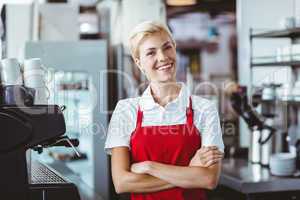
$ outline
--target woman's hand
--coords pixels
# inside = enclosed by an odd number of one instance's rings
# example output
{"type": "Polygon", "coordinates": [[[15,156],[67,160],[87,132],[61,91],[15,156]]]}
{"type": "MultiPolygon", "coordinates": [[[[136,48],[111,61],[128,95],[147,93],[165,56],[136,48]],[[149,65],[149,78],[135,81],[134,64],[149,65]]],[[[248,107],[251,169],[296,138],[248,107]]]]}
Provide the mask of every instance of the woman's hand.
{"type": "Polygon", "coordinates": [[[145,161],[143,162],[135,163],[131,165],[131,172],[139,174],[148,174],[146,173],[150,170],[151,166],[151,161],[145,161]]]}
{"type": "Polygon", "coordinates": [[[211,146],[207,147],[202,147],[199,149],[191,160],[189,166],[196,166],[205,167],[209,167],[215,164],[216,163],[221,161],[223,157],[223,153],[219,151],[217,147],[215,146],[211,146]]]}

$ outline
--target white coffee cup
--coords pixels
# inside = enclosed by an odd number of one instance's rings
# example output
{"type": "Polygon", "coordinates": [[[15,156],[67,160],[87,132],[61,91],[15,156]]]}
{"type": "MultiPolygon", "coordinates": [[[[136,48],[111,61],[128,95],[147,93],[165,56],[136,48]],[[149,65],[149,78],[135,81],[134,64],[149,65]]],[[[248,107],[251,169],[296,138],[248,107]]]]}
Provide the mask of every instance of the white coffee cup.
{"type": "Polygon", "coordinates": [[[45,67],[43,66],[40,58],[32,58],[24,61],[23,69],[24,71],[24,85],[27,87],[35,89],[35,94],[34,103],[35,105],[39,104],[40,105],[44,104],[48,104],[48,100],[50,96],[50,92],[47,86],[46,85],[46,76],[47,72],[45,67]]]}
{"type": "Polygon", "coordinates": [[[0,72],[1,78],[1,83],[4,85],[22,85],[23,83],[23,79],[20,66],[18,60],[15,58],[9,58],[1,60],[0,72]]]}
{"type": "Polygon", "coordinates": [[[283,47],[282,48],[282,61],[291,61],[292,59],[292,47],[290,46],[285,46],[283,47]]]}
{"type": "Polygon", "coordinates": [[[48,104],[48,100],[50,96],[50,92],[48,88],[45,86],[46,87],[33,88],[35,89],[35,93],[34,104],[37,105],[44,105],[48,104]]]}
{"type": "Polygon", "coordinates": [[[40,58],[29,58],[31,59],[26,59],[24,62],[24,72],[28,71],[29,69],[29,71],[35,69],[44,69],[44,67],[43,66],[40,58]]]}
{"type": "Polygon", "coordinates": [[[265,100],[275,100],[276,96],[276,94],[275,89],[274,89],[270,87],[265,87],[263,90],[262,95],[262,99],[265,100]]]}
{"type": "Polygon", "coordinates": [[[291,52],[292,56],[292,59],[295,60],[299,61],[300,59],[300,44],[293,44],[292,47],[292,54],[291,52]]]}
{"type": "Polygon", "coordinates": [[[300,81],[296,81],[293,89],[292,90],[293,97],[295,101],[300,101],[300,81]]]}
{"type": "Polygon", "coordinates": [[[23,65],[24,81],[25,86],[36,88],[34,87],[43,87],[45,84],[46,70],[42,65],[41,59],[39,58],[33,58],[25,60],[23,65]]]}
{"type": "Polygon", "coordinates": [[[282,52],[282,48],[280,47],[276,49],[276,60],[277,62],[281,62],[283,58],[281,57],[283,57],[282,52]]]}
{"type": "Polygon", "coordinates": [[[270,156],[270,170],[271,174],[279,176],[292,176],[296,169],[296,154],[290,153],[277,153],[270,156]]]}
{"type": "Polygon", "coordinates": [[[288,83],[286,83],[281,86],[283,87],[278,88],[278,98],[284,101],[288,101],[293,100],[293,96],[292,89],[293,89],[292,84],[288,83]]]}
{"type": "Polygon", "coordinates": [[[23,77],[24,75],[24,85],[28,87],[34,87],[32,88],[38,87],[42,87],[46,85],[46,79],[45,81],[46,72],[42,69],[33,69],[29,71],[24,71],[23,77]]]}
{"type": "Polygon", "coordinates": [[[46,84],[45,75],[45,71],[41,69],[34,69],[25,73],[24,71],[24,85],[27,87],[35,89],[35,93],[34,104],[48,104],[48,100],[50,96],[50,92],[46,84]]]}

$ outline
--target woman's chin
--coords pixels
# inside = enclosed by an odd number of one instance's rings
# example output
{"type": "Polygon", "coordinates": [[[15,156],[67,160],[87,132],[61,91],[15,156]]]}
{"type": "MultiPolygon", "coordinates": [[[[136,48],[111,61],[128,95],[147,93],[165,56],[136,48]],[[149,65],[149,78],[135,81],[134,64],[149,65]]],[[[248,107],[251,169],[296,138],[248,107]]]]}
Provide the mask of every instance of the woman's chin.
{"type": "Polygon", "coordinates": [[[177,79],[172,76],[165,76],[167,77],[162,77],[157,80],[157,82],[166,83],[177,81],[175,80],[177,79]]]}

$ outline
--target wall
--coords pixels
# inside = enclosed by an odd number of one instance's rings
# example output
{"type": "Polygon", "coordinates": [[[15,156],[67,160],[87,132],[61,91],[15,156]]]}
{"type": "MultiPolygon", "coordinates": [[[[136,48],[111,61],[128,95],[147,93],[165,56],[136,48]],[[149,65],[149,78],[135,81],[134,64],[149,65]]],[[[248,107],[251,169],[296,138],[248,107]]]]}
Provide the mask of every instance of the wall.
{"type": "Polygon", "coordinates": [[[209,81],[209,75],[226,75],[230,74],[232,70],[231,67],[230,52],[229,43],[229,39],[232,34],[234,34],[233,31],[235,31],[233,26],[227,24],[223,25],[219,25],[218,27],[219,35],[220,33],[218,51],[214,53],[208,53],[207,51],[203,51],[201,52],[202,62],[201,64],[203,68],[202,69],[202,77],[209,81]]]}
{"type": "Polygon", "coordinates": [[[23,59],[24,46],[27,41],[47,40],[58,41],[75,41],[79,39],[78,16],[77,9],[78,11],[78,4],[73,3],[67,4],[43,4],[39,5],[36,0],[26,1],[17,3],[9,2],[7,5],[6,21],[7,29],[7,57],[15,57],[21,60],[23,59]],[[55,18],[58,13],[64,13],[59,16],[60,21],[55,18]],[[39,10],[42,14],[39,18],[39,10]],[[42,26],[40,30],[38,26],[42,26]],[[39,30],[41,32],[39,37],[39,30]],[[39,19],[41,23],[39,24],[39,19]]]}
{"type": "Polygon", "coordinates": [[[78,22],[79,20],[78,5],[74,4],[50,3],[42,4],[38,7],[40,28],[40,40],[45,41],[79,41],[79,26],[78,22]]]}
{"type": "Polygon", "coordinates": [[[128,34],[133,27],[140,22],[147,20],[154,20],[164,22],[166,22],[166,12],[165,7],[162,0],[128,0],[118,1],[104,0],[103,2],[99,3],[98,8],[100,10],[106,7],[110,9],[110,27],[111,27],[110,31],[111,35],[110,36],[112,45],[116,45],[122,43],[127,46],[128,34]]]}
{"type": "Polygon", "coordinates": [[[25,4],[8,4],[7,7],[6,19],[7,31],[7,57],[16,57],[21,59],[23,58],[23,54],[24,46],[26,41],[32,40],[33,35],[32,28],[33,8],[33,4],[29,3],[25,4]]]}

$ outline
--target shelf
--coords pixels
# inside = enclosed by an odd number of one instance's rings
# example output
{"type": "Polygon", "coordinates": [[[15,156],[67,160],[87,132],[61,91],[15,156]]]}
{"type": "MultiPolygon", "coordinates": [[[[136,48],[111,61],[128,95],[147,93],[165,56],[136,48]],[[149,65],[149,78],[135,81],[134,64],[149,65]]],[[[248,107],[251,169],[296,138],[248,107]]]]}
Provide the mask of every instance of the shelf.
{"type": "Polygon", "coordinates": [[[251,63],[251,67],[267,67],[282,66],[290,66],[295,68],[300,67],[300,61],[283,61],[281,62],[267,62],[255,63],[251,63]]]}
{"type": "Polygon", "coordinates": [[[291,100],[289,101],[284,101],[283,100],[279,101],[280,104],[287,105],[296,106],[300,106],[300,102],[298,101],[291,100]]]}
{"type": "MultiPolygon", "coordinates": [[[[277,100],[275,101],[276,103],[277,104],[285,106],[289,105],[292,106],[300,106],[300,101],[290,100],[286,101],[282,100],[277,100]]],[[[264,100],[260,101],[263,103],[270,103],[270,101],[264,100]]]]}
{"type": "Polygon", "coordinates": [[[209,49],[214,48],[212,49],[218,48],[218,42],[211,41],[207,41],[203,40],[204,41],[194,40],[188,40],[186,41],[176,41],[176,49],[181,50],[196,50],[209,49]]]}
{"type": "Polygon", "coordinates": [[[280,105],[284,105],[284,106],[288,105],[293,106],[300,106],[300,102],[298,101],[290,100],[286,101],[282,100],[277,100],[278,104],[280,105]]]}
{"type": "Polygon", "coordinates": [[[266,32],[252,34],[251,37],[254,38],[281,38],[286,37],[293,38],[300,37],[300,27],[296,27],[298,28],[293,28],[281,30],[266,31],[266,32]]]}

